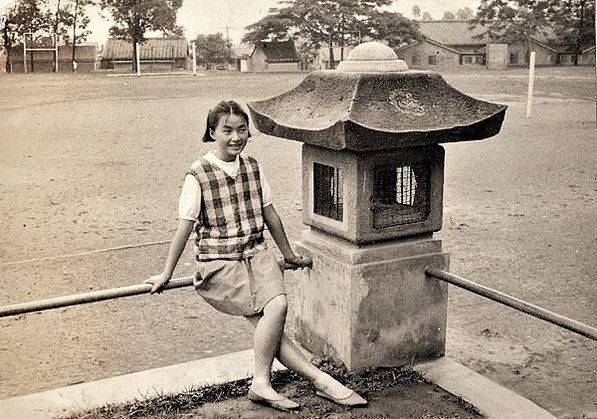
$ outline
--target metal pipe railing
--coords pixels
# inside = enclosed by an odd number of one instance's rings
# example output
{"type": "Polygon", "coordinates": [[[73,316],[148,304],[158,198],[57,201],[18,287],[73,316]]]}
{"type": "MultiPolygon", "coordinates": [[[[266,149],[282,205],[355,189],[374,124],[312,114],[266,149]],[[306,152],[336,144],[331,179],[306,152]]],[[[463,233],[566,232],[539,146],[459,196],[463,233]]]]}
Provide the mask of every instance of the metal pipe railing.
{"type": "Polygon", "coordinates": [[[473,282],[437,268],[431,267],[427,267],[425,271],[427,275],[467,290],[476,294],[505,305],[532,316],[556,325],[594,340],[597,340],[597,328],[582,323],[518,299],[503,293],[473,282]]]}
{"type": "MultiPolygon", "coordinates": [[[[116,299],[145,294],[149,294],[152,288],[151,284],[140,283],[135,285],[96,291],[53,298],[11,305],[0,307],[0,318],[53,309],[96,302],[116,299]]],[[[168,290],[192,286],[193,284],[193,277],[184,277],[170,280],[161,290],[168,290]]],[[[283,260],[279,260],[278,264],[281,270],[297,270],[299,266],[288,263],[283,260]]],[[[305,263],[304,267],[311,267],[313,262],[309,259],[305,259],[305,263]]]]}
{"type": "MultiPolygon", "coordinates": [[[[22,314],[47,310],[71,306],[115,299],[144,294],[149,294],[152,288],[151,284],[140,283],[135,285],[71,295],[17,304],[0,307],[0,318],[22,314]]],[[[164,287],[163,290],[167,290],[191,286],[193,285],[193,277],[184,277],[170,280],[164,287]]]]}

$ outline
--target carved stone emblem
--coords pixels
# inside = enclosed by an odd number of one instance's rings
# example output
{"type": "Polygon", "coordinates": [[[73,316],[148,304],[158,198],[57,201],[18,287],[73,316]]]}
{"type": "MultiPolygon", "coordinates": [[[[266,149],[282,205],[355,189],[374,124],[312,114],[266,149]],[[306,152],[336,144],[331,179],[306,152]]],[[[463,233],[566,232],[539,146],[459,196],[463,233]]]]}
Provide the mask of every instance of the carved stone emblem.
{"type": "Polygon", "coordinates": [[[425,115],[425,109],[418,100],[414,99],[411,93],[406,92],[399,90],[390,92],[388,99],[389,103],[396,107],[400,111],[404,113],[413,115],[417,116],[421,116],[425,115]]]}

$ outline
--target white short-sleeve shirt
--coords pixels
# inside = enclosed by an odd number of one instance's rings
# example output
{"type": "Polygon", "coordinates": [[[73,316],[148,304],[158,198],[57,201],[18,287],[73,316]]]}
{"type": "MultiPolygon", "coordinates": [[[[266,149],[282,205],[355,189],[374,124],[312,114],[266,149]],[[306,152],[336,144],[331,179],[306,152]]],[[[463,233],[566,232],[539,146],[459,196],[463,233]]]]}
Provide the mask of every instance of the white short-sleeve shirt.
{"type": "MultiPolygon", "coordinates": [[[[191,174],[187,174],[181,192],[178,209],[179,219],[184,219],[193,221],[197,219],[201,210],[201,186],[195,177],[191,174]]],[[[202,157],[211,163],[216,165],[233,178],[237,175],[240,165],[240,161],[238,155],[233,162],[227,162],[220,159],[215,155],[214,151],[210,151],[202,157]]],[[[260,164],[258,164],[260,175],[263,200],[263,208],[272,204],[271,195],[271,190],[265,176],[260,164]]],[[[200,164],[200,160],[196,160],[190,167],[195,170],[200,164]]]]}

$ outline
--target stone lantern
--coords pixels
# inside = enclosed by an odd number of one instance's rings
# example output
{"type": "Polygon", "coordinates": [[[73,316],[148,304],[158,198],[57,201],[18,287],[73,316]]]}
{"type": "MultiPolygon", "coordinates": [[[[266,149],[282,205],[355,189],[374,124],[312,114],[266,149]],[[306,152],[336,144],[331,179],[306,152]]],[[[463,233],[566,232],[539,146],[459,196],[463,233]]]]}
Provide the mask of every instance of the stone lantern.
{"type": "Polygon", "coordinates": [[[314,353],[332,356],[341,361],[350,369],[384,365],[397,365],[442,356],[445,352],[447,305],[447,284],[427,277],[424,272],[427,265],[448,270],[449,258],[432,234],[442,228],[444,148],[438,143],[477,140],[493,136],[499,132],[505,115],[506,106],[476,100],[454,89],[437,73],[409,70],[390,48],[375,41],[357,46],[335,70],[313,71],[295,89],[273,98],[248,104],[257,129],[270,135],[303,142],[303,221],[308,227],[297,244],[300,253],[313,259],[313,268],[300,274],[296,299],[296,339],[314,353]]]}

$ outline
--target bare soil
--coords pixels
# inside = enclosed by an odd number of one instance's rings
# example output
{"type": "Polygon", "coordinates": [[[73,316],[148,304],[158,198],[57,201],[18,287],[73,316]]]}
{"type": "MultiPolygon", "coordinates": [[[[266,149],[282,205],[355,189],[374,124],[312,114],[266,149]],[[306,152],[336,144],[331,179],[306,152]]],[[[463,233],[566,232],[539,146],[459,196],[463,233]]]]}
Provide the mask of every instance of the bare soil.
{"type": "MultiPolygon", "coordinates": [[[[108,77],[104,75],[0,75],[0,305],[134,284],[161,270],[176,223],[176,207],[183,176],[192,161],[209,148],[199,142],[207,110],[222,98],[234,98],[242,103],[278,95],[298,84],[305,74],[232,74],[216,72],[200,77],[108,77]]],[[[525,71],[446,73],[445,79],[470,96],[509,105],[502,133],[490,140],[445,145],[444,228],[438,235],[451,255],[450,271],[590,325],[597,326],[597,141],[594,68],[538,68],[532,119],[525,118],[525,71]]],[[[252,327],[244,320],[217,313],[189,289],[149,296],[0,319],[0,394],[3,398],[244,349],[251,345],[252,327]]],[[[597,343],[452,287],[449,304],[448,355],[495,381],[510,388],[562,418],[597,418],[597,343]]],[[[272,185],[276,205],[292,241],[299,239],[302,230],[300,144],[255,133],[247,152],[260,159],[272,185]]],[[[175,276],[185,276],[193,272],[189,245],[175,276]]],[[[291,273],[287,276],[290,298],[298,285],[291,273]]]]}

